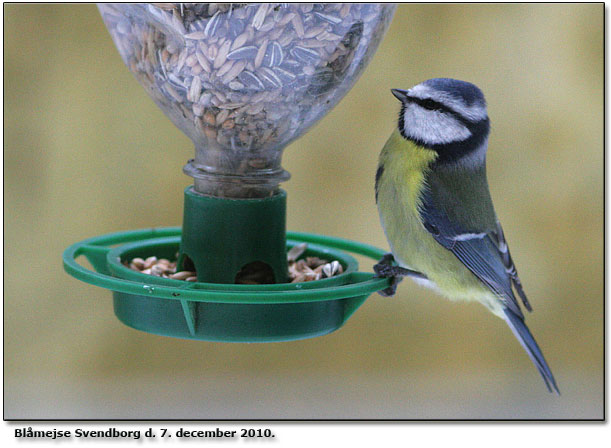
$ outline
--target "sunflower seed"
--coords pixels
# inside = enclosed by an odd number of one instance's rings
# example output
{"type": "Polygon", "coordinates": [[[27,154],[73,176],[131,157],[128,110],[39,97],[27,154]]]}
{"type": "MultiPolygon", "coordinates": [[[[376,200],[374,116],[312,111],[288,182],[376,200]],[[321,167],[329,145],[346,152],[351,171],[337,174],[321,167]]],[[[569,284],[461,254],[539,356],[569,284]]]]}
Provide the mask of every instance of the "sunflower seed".
{"type": "Polygon", "coordinates": [[[284,59],[284,54],[282,48],[280,44],[276,42],[273,42],[269,45],[265,55],[264,61],[264,65],[271,67],[278,66],[282,64],[284,59]]]}
{"type": "Polygon", "coordinates": [[[183,98],[171,85],[170,83],[166,83],[164,86],[169,95],[177,101],[182,103],[183,98]]]}
{"type": "MultiPolygon", "coordinates": [[[[230,70],[227,71],[225,75],[223,75],[222,80],[223,84],[227,84],[231,81],[235,79],[244,69],[246,62],[242,60],[243,61],[238,61],[234,63],[230,70]]],[[[220,76],[220,69],[218,76],[220,76]]]]}
{"type": "Polygon", "coordinates": [[[306,39],[310,39],[323,32],[326,31],[327,27],[328,26],[324,25],[322,26],[321,26],[310,28],[304,33],[304,38],[306,39]]]}
{"type": "Polygon", "coordinates": [[[259,78],[253,73],[249,71],[242,71],[238,76],[238,78],[247,88],[257,90],[263,90],[265,87],[259,78]]]}
{"type": "Polygon", "coordinates": [[[325,14],[318,12],[314,12],[314,15],[323,20],[335,25],[341,23],[342,19],[340,17],[332,16],[334,15],[325,14]]]}
{"type": "Polygon", "coordinates": [[[323,68],[316,70],[313,74],[311,81],[311,84],[315,86],[326,86],[332,81],[333,77],[333,71],[328,68],[323,68]]]}
{"type": "Polygon", "coordinates": [[[206,37],[210,36],[214,36],[216,30],[219,24],[220,20],[220,11],[217,11],[210,19],[207,24],[204,30],[204,33],[206,37]]]}
{"type": "Polygon", "coordinates": [[[339,271],[341,267],[340,263],[337,261],[333,261],[333,262],[325,264],[322,269],[323,274],[327,277],[331,277],[337,274],[339,271]]]}
{"type": "Polygon", "coordinates": [[[252,25],[254,29],[259,30],[261,27],[264,21],[267,14],[268,9],[270,5],[266,3],[264,3],[259,6],[252,20],[252,25]]]}
{"type": "Polygon", "coordinates": [[[283,66],[284,67],[294,70],[298,70],[301,66],[303,64],[301,64],[295,60],[289,59],[288,59],[284,61],[283,66]]]}
{"type": "Polygon", "coordinates": [[[325,41],[338,41],[342,38],[339,35],[326,31],[316,36],[317,41],[318,40],[325,41]]]}
{"type": "Polygon", "coordinates": [[[296,46],[291,49],[290,54],[298,60],[306,64],[318,62],[319,58],[319,54],[314,50],[306,48],[300,46],[296,46]]]}
{"type": "Polygon", "coordinates": [[[245,46],[230,52],[226,57],[231,60],[246,59],[253,59],[257,54],[258,48],[254,46],[245,46]]]}
{"type": "Polygon", "coordinates": [[[177,76],[173,73],[169,73],[168,76],[168,80],[171,85],[177,89],[182,90],[186,89],[180,77],[177,76]]]}
{"type": "Polygon", "coordinates": [[[262,67],[259,72],[260,75],[263,81],[268,83],[272,88],[281,88],[283,84],[282,85],[282,81],[274,71],[266,67],[262,67]]]}
{"type": "Polygon", "coordinates": [[[280,79],[282,80],[283,84],[289,83],[295,80],[296,79],[296,75],[291,72],[280,67],[274,67],[273,69],[280,79]]]}
{"type": "Polygon", "coordinates": [[[302,243],[300,244],[295,246],[289,250],[287,254],[287,258],[288,262],[293,262],[297,260],[305,251],[307,247],[307,243],[302,243]]]}

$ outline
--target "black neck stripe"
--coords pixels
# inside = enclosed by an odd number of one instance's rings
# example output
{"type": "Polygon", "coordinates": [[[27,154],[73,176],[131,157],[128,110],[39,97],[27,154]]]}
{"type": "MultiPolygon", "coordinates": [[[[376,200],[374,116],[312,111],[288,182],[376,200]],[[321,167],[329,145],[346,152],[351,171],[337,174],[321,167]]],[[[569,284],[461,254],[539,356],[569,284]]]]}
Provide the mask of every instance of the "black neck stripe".
{"type": "Polygon", "coordinates": [[[490,123],[488,117],[486,119],[475,123],[471,123],[468,127],[471,133],[470,137],[462,141],[443,144],[432,145],[422,144],[436,151],[438,156],[434,163],[436,165],[441,165],[454,163],[463,157],[479,149],[485,142],[489,134],[490,123]]]}

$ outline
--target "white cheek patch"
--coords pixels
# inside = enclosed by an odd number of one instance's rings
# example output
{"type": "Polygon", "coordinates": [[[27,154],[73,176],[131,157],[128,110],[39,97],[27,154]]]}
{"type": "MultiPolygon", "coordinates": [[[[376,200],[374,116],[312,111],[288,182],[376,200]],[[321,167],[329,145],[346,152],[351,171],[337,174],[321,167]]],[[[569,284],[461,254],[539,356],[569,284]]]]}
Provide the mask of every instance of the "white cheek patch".
{"type": "Polygon", "coordinates": [[[465,140],[471,136],[471,133],[467,127],[458,120],[450,115],[437,111],[423,109],[413,104],[408,104],[404,111],[404,132],[407,137],[425,142],[429,144],[445,144],[465,140]]]}

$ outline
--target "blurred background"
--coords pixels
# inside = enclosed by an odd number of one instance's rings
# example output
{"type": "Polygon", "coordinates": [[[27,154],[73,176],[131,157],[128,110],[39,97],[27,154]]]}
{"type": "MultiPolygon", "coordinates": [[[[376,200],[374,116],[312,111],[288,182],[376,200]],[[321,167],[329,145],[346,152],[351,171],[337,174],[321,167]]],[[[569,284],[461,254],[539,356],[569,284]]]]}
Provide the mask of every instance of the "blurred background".
{"type": "MultiPolygon", "coordinates": [[[[323,337],[296,342],[264,344],[228,344],[181,340],[146,334],[124,326],[114,317],[110,292],[75,280],[62,271],[61,254],[68,245],[92,236],[123,230],[182,224],[183,189],[192,182],[181,170],[194,151],[191,142],[165,117],[125,67],[94,5],[13,5],[4,5],[4,188],[5,194],[4,417],[8,419],[157,418],[359,418],[452,419],[483,418],[586,419],[603,417],[603,153],[603,4],[400,5],[387,35],[365,73],[339,105],[285,152],[283,164],[293,177],[282,186],[288,191],[288,229],[345,237],[387,248],[374,201],[373,182],[378,154],[394,127],[399,105],[389,92],[390,87],[407,88],[430,77],[453,77],[477,83],[487,97],[492,125],[487,167],[492,194],[523,283],[535,310],[526,318],[558,380],[563,397],[549,395],[540,376],[505,324],[477,304],[452,303],[406,280],[393,299],[373,295],[341,330],[323,337]]],[[[361,270],[371,270],[371,262],[364,260],[361,270]]]]}

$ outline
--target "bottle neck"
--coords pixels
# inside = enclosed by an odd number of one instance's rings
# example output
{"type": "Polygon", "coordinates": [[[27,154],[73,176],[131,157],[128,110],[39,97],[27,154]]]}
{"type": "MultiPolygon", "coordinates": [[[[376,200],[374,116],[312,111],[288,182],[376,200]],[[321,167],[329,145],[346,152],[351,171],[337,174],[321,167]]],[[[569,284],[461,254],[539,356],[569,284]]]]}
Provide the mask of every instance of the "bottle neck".
{"type": "Polygon", "coordinates": [[[243,170],[243,173],[235,172],[230,174],[212,169],[208,166],[199,164],[195,159],[190,159],[183,169],[184,173],[194,178],[194,192],[211,197],[242,199],[249,198],[263,198],[270,197],[278,193],[280,183],[290,179],[290,174],[281,167],[277,169],[267,169],[269,168],[243,170]]]}

